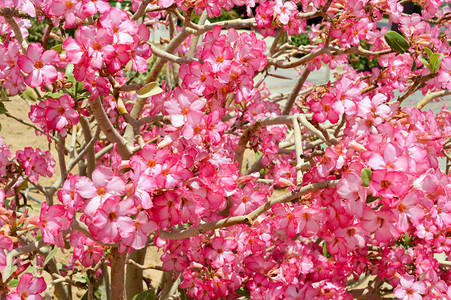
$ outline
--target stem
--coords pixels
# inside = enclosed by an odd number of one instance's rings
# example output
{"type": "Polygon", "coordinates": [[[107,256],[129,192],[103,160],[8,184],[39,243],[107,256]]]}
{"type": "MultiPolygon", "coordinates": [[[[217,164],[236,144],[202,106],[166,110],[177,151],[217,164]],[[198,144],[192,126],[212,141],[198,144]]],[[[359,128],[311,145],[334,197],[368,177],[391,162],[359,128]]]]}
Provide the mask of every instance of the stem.
{"type": "Polygon", "coordinates": [[[117,144],[116,148],[118,152],[122,159],[128,159],[133,153],[127,145],[127,141],[118,133],[111,123],[104,109],[99,97],[96,97],[91,103],[91,107],[94,116],[98,123],[98,125],[107,137],[110,142],[117,144]]]}
{"type": "MultiPolygon", "coordinates": [[[[98,137],[99,133],[97,130],[96,135],[96,139],[94,140],[92,136],[91,129],[87,120],[86,117],[82,116],[79,120],[80,124],[81,125],[84,137],[86,143],[88,143],[84,149],[83,150],[83,156],[86,152],[87,160],[87,169],[86,176],[91,177],[92,172],[94,171],[95,165],[96,160],[95,159],[94,144],[98,137]]],[[[100,127],[98,127],[99,131],[100,127]]]]}
{"type": "Polygon", "coordinates": [[[308,77],[310,73],[310,72],[307,67],[302,72],[301,76],[292,91],[289,97],[286,105],[283,110],[282,115],[289,115],[297,97],[303,85],[308,77]]]}
{"type": "Polygon", "coordinates": [[[440,90],[442,91],[433,92],[425,96],[415,107],[421,110],[423,107],[431,101],[437,98],[445,96],[451,94],[451,90],[440,90]]]}

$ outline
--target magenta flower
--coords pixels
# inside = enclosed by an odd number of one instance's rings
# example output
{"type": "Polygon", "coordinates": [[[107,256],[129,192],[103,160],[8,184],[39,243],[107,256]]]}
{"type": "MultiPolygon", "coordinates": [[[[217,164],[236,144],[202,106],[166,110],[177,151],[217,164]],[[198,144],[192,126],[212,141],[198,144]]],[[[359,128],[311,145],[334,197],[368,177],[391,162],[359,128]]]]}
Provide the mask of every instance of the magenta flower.
{"type": "Polygon", "coordinates": [[[426,285],[424,282],[416,281],[415,280],[414,276],[406,274],[400,280],[400,285],[397,286],[393,293],[398,299],[407,300],[420,300],[424,298],[421,296],[427,294],[428,290],[426,285]]]}
{"type": "Polygon", "coordinates": [[[46,288],[46,284],[44,278],[40,277],[41,278],[34,278],[33,280],[33,275],[30,273],[25,273],[21,277],[16,289],[16,292],[8,295],[7,298],[9,300],[39,300],[44,299],[39,294],[43,292],[46,288]]]}
{"type": "Polygon", "coordinates": [[[53,83],[57,78],[57,72],[54,66],[59,60],[59,55],[55,50],[51,50],[45,51],[42,45],[38,43],[30,44],[27,50],[27,56],[21,56],[18,60],[18,64],[23,72],[30,74],[25,78],[25,83],[31,87],[34,88],[44,84],[44,85],[53,83]]]}
{"type": "Polygon", "coordinates": [[[2,270],[6,267],[7,263],[5,250],[9,250],[9,251],[13,249],[13,244],[12,240],[8,237],[3,235],[0,235],[0,271],[2,270]]]}

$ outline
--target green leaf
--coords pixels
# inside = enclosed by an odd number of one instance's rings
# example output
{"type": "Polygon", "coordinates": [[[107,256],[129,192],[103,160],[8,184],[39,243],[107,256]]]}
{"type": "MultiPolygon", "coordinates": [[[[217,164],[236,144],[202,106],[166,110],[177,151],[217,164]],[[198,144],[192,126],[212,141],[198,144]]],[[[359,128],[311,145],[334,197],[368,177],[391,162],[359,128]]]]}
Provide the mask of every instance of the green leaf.
{"type": "MultiPolygon", "coordinates": [[[[97,288],[95,288],[93,292],[93,298],[97,300],[100,300],[102,295],[101,290],[97,288]]],[[[88,300],[88,296],[89,290],[82,296],[81,300],[88,300]]]]}
{"type": "Polygon", "coordinates": [[[250,290],[243,286],[242,286],[235,291],[236,295],[244,297],[250,298],[250,290]]]}
{"type": "Polygon", "coordinates": [[[2,126],[0,122],[0,132],[2,130],[2,126]]]}
{"type": "Polygon", "coordinates": [[[441,62],[443,58],[439,56],[441,55],[437,53],[434,53],[431,58],[430,63],[434,74],[440,67],[441,63],[441,62]]]}
{"type": "Polygon", "coordinates": [[[0,114],[3,114],[8,112],[3,103],[4,102],[0,102],[0,114]]]}
{"type": "Polygon", "coordinates": [[[7,284],[12,287],[17,287],[18,283],[19,283],[19,279],[13,279],[7,284]]]}
{"type": "Polygon", "coordinates": [[[372,171],[369,169],[365,169],[367,168],[363,169],[362,168],[361,175],[363,186],[368,187],[370,183],[372,174],[372,171]]]}
{"type": "Polygon", "coordinates": [[[323,244],[323,254],[326,258],[330,258],[332,255],[328,252],[327,248],[327,244],[325,241],[323,244]]]}
{"type": "Polygon", "coordinates": [[[47,99],[47,98],[51,98],[58,99],[65,94],[58,92],[54,93],[48,92],[50,93],[46,93],[44,97],[47,99]]]}
{"type": "Polygon", "coordinates": [[[429,58],[431,57],[433,53],[431,49],[427,47],[424,47],[424,49],[427,54],[429,58]]]}
{"type": "Polygon", "coordinates": [[[154,300],[155,298],[155,291],[153,290],[148,290],[136,295],[131,299],[134,300],[154,300]]]}
{"type": "Polygon", "coordinates": [[[413,66],[412,64],[411,72],[413,72],[417,70],[417,65],[416,60],[417,59],[413,58],[413,66]]]}
{"type": "Polygon", "coordinates": [[[20,185],[15,188],[16,191],[19,191],[24,190],[28,188],[28,180],[24,180],[20,185]]]}
{"type": "Polygon", "coordinates": [[[388,31],[385,35],[385,39],[389,46],[395,51],[401,54],[406,53],[410,46],[410,44],[403,36],[398,33],[394,31],[388,31]]]}
{"type": "Polygon", "coordinates": [[[431,66],[428,61],[423,58],[419,58],[420,61],[428,68],[431,73],[434,73],[432,70],[431,66]]]}
{"type": "Polygon", "coordinates": [[[58,249],[56,246],[47,256],[45,259],[43,266],[47,266],[45,265],[54,257],[58,250],[58,249]]]}
{"type": "Polygon", "coordinates": [[[59,44],[54,46],[50,49],[57,51],[55,52],[58,52],[58,54],[61,54],[62,50],[63,52],[62,44],[59,44]]]}
{"type": "Polygon", "coordinates": [[[371,195],[368,195],[366,201],[366,203],[370,203],[373,202],[379,198],[377,197],[375,197],[371,195]]]}
{"type": "Polygon", "coordinates": [[[137,92],[138,98],[146,98],[162,93],[163,91],[159,86],[157,82],[152,82],[147,84],[137,92]]]}
{"type": "Polygon", "coordinates": [[[65,75],[65,76],[69,78],[69,76],[73,75],[71,76],[73,76],[74,65],[72,64],[68,64],[66,68],[65,75]]]}

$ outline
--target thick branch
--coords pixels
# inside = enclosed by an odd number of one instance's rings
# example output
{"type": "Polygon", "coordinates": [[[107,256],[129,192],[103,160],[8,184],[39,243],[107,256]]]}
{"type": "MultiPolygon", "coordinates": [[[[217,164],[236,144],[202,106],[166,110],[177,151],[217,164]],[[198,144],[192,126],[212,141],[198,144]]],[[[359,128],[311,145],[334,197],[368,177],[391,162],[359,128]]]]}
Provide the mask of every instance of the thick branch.
{"type": "Polygon", "coordinates": [[[169,231],[160,231],[160,237],[164,239],[173,240],[184,239],[208,232],[208,231],[231,226],[241,224],[246,224],[250,226],[252,225],[254,220],[263,213],[269,210],[274,204],[290,202],[307,194],[318,190],[336,187],[338,180],[333,181],[326,181],[310,184],[299,189],[299,190],[291,192],[285,195],[269,201],[247,215],[234,217],[224,219],[214,222],[202,224],[198,227],[168,232],[169,231]]]}
{"type": "Polygon", "coordinates": [[[118,152],[123,159],[128,159],[133,153],[127,145],[127,141],[118,133],[111,123],[104,109],[99,97],[96,97],[91,103],[91,108],[93,112],[94,116],[98,123],[98,125],[107,137],[110,142],[117,144],[116,148],[118,152]]]}

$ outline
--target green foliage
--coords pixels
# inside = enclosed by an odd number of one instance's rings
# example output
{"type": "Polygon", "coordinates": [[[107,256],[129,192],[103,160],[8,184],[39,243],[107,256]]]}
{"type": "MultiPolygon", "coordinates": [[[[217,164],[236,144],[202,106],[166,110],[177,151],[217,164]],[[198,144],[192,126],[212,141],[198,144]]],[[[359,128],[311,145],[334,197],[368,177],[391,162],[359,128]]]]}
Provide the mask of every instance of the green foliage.
{"type": "Polygon", "coordinates": [[[410,46],[410,43],[400,34],[394,31],[388,31],[384,36],[386,41],[391,48],[395,51],[401,54],[406,53],[410,46]]]}
{"type": "Polygon", "coordinates": [[[307,33],[302,33],[299,35],[295,35],[291,36],[291,44],[297,47],[302,46],[308,45],[310,44],[310,40],[307,33]]]}
{"type": "Polygon", "coordinates": [[[155,299],[155,291],[153,290],[148,290],[134,296],[132,299],[133,300],[151,300],[155,299]]]}
{"type": "Polygon", "coordinates": [[[368,187],[370,183],[372,174],[372,171],[369,169],[365,169],[367,168],[363,169],[362,168],[361,175],[363,186],[368,187]]]}
{"type": "Polygon", "coordinates": [[[0,102],[0,114],[4,114],[8,112],[3,103],[4,102],[0,102]]]}
{"type": "Polygon", "coordinates": [[[443,57],[439,57],[442,55],[438,53],[433,53],[431,49],[427,47],[424,47],[425,52],[427,56],[426,58],[420,58],[420,60],[428,69],[431,73],[435,73],[440,67],[443,57]]]}

